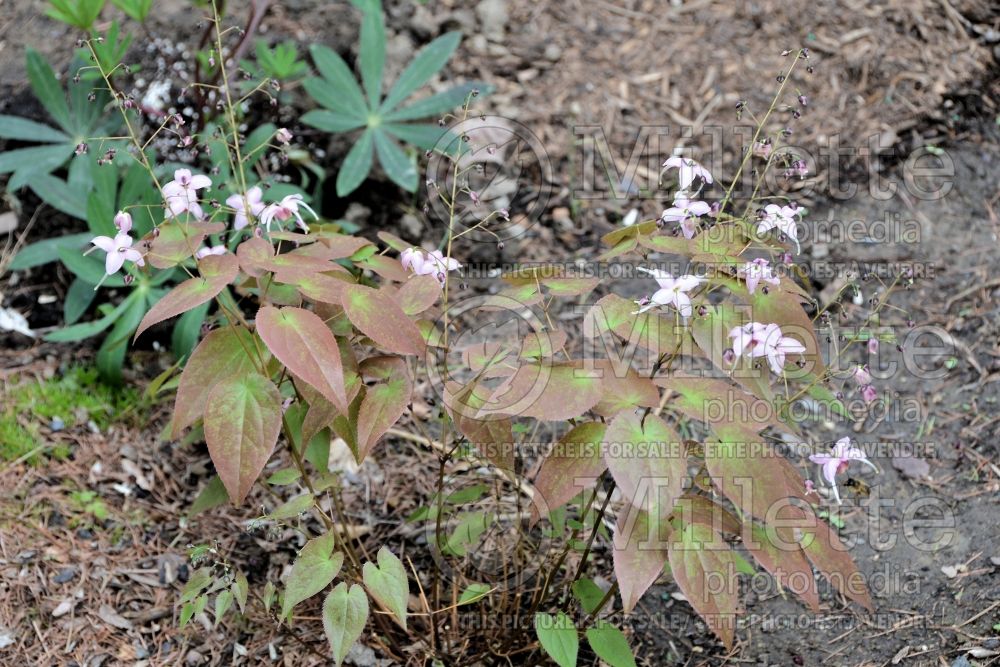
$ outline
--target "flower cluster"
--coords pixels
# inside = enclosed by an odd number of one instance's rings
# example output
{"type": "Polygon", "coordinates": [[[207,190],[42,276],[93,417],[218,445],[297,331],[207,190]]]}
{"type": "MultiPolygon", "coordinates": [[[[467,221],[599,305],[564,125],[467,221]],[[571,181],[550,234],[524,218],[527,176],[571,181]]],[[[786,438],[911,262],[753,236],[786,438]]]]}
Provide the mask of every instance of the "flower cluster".
{"type": "Polygon", "coordinates": [[[751,322],[743,326],[733,328],[728,335],[733,341],[732,353],[736,359],[745,354],[752,358],[766,357],[772,371],[777,375],[782,375],[787,354],[803,354],[806,350],[804,345],[794,338],[783,335],[779,325],[775,323],[765,324],[757,322],[751,322]]]}
{"type": "Polygon", "coordinates": [[[460,269],[462,265],[453,258],[445,257],[440,250],[425,252],[415,248],[409,248],[401,253],[400,258],[403,268],[417,275],[434,275],[443,286],[445,284],[447,272],[460,269]]]}

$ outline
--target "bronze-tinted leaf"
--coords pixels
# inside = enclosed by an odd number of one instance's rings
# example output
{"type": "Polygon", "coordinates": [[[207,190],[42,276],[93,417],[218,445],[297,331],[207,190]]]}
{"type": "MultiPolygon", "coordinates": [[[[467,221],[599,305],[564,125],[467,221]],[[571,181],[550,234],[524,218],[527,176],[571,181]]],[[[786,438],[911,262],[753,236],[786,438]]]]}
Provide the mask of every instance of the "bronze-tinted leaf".
{"type": "Polygon", "coordinates": [[[474,380],[465,386],[452,382],[446,384],[443,397],[446,408],[456,427],[482,455],[495,465],[508,470],[514,470],[515,454],[511,420],[507,416],[497,414],[479,415],[480,410],[493,391],[474,380]]]}
{"type": "Polygon", "coordinates": [[[873,611],[873,605],[864,576],[857,568],[846,547],[829,524],[811,514],[809,524],[801,529],[801,543],[803,551],[815,567],[824,575],[834,588],[846,597],[860,604],[870,611],[873,611]]]}
{"type": "Polygon", "coordinates": [[[243,501],[266,464],[275,446],[281,427],[281,395],[270,380],[255,371],[238,376],[231,376],[218,382],[208,395],[204,421],[205,438],[211,458],[233,503],[237,505],[243,501]]]}
{"type": "Polygon", "coordinates": [[[607,428],[604,438],[604,457],[609,470],[626,500],[633,506],[647,512],[656,520],[665,519],[670,513],[682,493],[687,471],[686,447],[675,432],[660,418],[649,413],[643,420],[631,410],[619,414],[607,428]]]}
{"type": "Polygon", "coordinates": [[[541,512],[547,513],[559,508],[593,484],[582,485],[582,480],[598,478],[606,468],[602,453],[602,443],[606,428],[605,424],[594,422],[586,422],[573,428],[560,439],[542,461],[534,481],[536,496],[532,509],[532,522],[537,521],[541,512]]]}
{"type": "Polygon", "coordinates": [[[502,414],[531,417],[545,420],[558,421],[578,417],[596,405],[602,396],[602,373],[576,363],[556,364],[547,363],[539,364],[526,363],[521,365],[509,381],[500,386],[481,409],[481,414],[502,414]]]}
{"type": "Polygon", "coordinates": [[[145,257],[153,267],[160,269],[172,268],[185,260],[193,257],[207,236],[224,231],[227,227],[222,223],[183,222],[176,220],[168,220],[156,227],[156,234],[150,242],[150,248],[145,257]]]}
{"type": "Polygon", "coordinates": [[[269,357],[264,347],[257,341],[252,333],[243,328],[227,327],[213,330],[198,344],[185,366],[179,382],[172,421],[172,437],[177,438],[182,430],[193,423],[204,414],[208,395],[218,382],[231,376],[241,376],[251,372],[256,368],[254,361],[259,353],[269,357]]]}
{"type": "Polygon", "coordinates": [[[728,648],[732,648],[737,615],[740,611],[739,591],[732,551],[718,533],[701,524],[692,524],[674,533],[669,550],[669,561],[674,579],[687,600],[728,648]]]}
{"type": "Polygon", "coordinates": [[[415,315],[423,312],[435,304],[442,295],[442,285],[434,276],[424,275],[411,277],[400,286],[395,296],[403,311],[408,315],[415,315]]]}
{"type": "Polygon", "coordinates": [[[349,319],[358,329],[386,351],[402,354],[421,354],[425,348],[425,342],[417,326],[404,312],[396,300],[372,288],[360,285],[350,285],[342,294],[342,304],[349,319]]]}
{"type": "Polygon", "coordinates": [[[274,356],[287,367],[289,371],[315,388],[342,413],[346,413],[348,403],[346,394],[343,365],[336,338],[319,317],[310,311],[295,307],[276,308],[265,305],[257,312],[256,323],[258,333],[274,356]]]}
{"type": "Polygon", "coordinates": [[[394,425],[406,409],[411,399],[412,387],[405,362],[397,357],[378,357],[365,360],[361,365],[362,375],[377,377],[384,381],[368,387],[360,406],[357,421],[357,428],[359,463],[363,460],[386,431],[394,425]]]}
{"type": "Polygon", "coordinates": [[[620,511],[614,533],[612,554],[614,569],[625,613],[630,613],[642,596],[661,574],[668,557],[667,551],[670,528],[668,523],[656,521],[646,511],[627,506],[620,511]]]}
{"type": "Polygon", "coordinates": [[[774,576],[781,586],[799,596],[815,611],[819,611],[819,598],[812,569],[809,563],[795,538],[792,528],[785,526],[768,526],[752,523],[746,526],[748,534],[743,543],[745,547],[762,567],[774,576]]]}
{"type": "Polygon", "coordinates": [[[163,297],[145,314],[136,331],[135,338],[155,324],[181,314],[213,299],[236,277],[239,267],[237,259],[234,255],[228,253],[223,255],[208,256],[201,260],[198,265],[201,276],[182,282],[163,297]]]}
{"type": "Polygon", "coordinates": [[[265,355],[264,362],[270,357],[263,345],[246,329],[235,327],[224,327],[210,332],[196,347],[184,367],[174,404],[174,416],[172,422],[172,437],[178,438],[183,430],[195,422],[204,414],[209,392],[222,380],[234,375],[238,376],[252,371],[256,368],[254,361],[259,353],[265,355]]]}

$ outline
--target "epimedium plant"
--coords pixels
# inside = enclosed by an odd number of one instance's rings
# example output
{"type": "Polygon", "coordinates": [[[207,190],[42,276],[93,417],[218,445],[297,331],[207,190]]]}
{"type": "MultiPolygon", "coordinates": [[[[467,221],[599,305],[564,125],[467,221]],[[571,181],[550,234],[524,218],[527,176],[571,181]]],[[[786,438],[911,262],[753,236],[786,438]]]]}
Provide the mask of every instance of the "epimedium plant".
{"type": "MultiPolygon", "coordinates": [[[[737,207],[733,189],[755,153],[749,149],[724,196],[712,205],[701,199],[713,174],[688,157],[674,156],[663,165],[680,190],[662,217],[608,233],[604,258],[637,257],[656,292],[636,303],[611,291],[589,306],[581,321],[588,340],[615,339],[656,359],[643,374],[615,347],[583,353],[547,312],[559,298],[581,299],[601,288],[602,278],[569,276],[560,266],[524,268],[503,276],[507,288],[464,313],[475,318],[500,308],[543,312],[529,336],[460,346],[463,319],[454,308],[457,245],[468,232],[455,228],[457,207],[477,194],[462,186],[463,162],[453,155],[453,182],[434,191],[449,213],[439,248],[428,252],[381,232],[384,248],[319,219],[301,192],[267,189],[253,167],[255,157],[289,140],[287,131],[267,127],[262,143],[242,135],[225,63],[219,63],[221,122],[208,138],[222,166],[217,174],[159,164],[130,121],[136,113],[102,68],[101,77],[123,118],[130,146],[121,150],[154,186],[154,202],[141,203],[119,188],[86,260],[131,293],[118,308],[137,321],[115,337],[138,338],[162,322],[196,313],[200,338],[178,378],[168,436],[203,437],[217,473],[195,503],[194,513],[226,501],[242,505],[260,481],[280,499],[253,525],[289,525],[302,532],[302,545],[281,588],[270,582],[252,599],[247,575],[216,546],[196,546],[190,555],[199,565],[180,594],[182,625],[211,608],[216,619],[258,603],[278,623],[295,622],[299,606],[322,596],[322,624],[338,666],[367,627],[386,655],[401,659],[415,642],[433,659],[460,653],[471,660],[543,651],[560,666],[575,665],[586,650],[615,667],[635,664],[627,637],[603,616],[617,598],[627,613],[665,570],[723,643],[732,647],[740,608],[738,577],[755,571],[744,553],[815,610],[820,603],[814,568],[843,596],[871,609],[871,598],[835,530],[816,515],[823,496],[762,434],[768,428],[803,438],[787,407],[804,395],[841,412],[845,408],[830,386],[845,379],[823,360],[806,292],[786,274],[802,211],[790,203],[756,208],[758,196],[737,207]],[[423,445],[438,457],[436,492],[407,520],[425,534],[431,561],[418,570],[398,545],[374,544],[349,530],[340,471],[329,468],[331,440],[342,439],[358,464],[375,455],[386,434],[423,445]],[[495,550],[505,581],[482,581],[467,565],[484,539],[515,533],[515,548],[495,550]],[[479,628],[483,641],[470,643],[457,611],[467,608],[481,618],[513,618],[512,627],[479,628]],[[490,480],[448,493],[449,470],[468,472],[470,461],[489,471],[490,480]],[[411,406],[423,376],[442,398],[428,418],[419,416],[411,406]],[[534,462],[525,451],[541,426],[555,434],[551,450],[534,462]],[[596,583],[602,543],[611,553],[615,584],[606,590],[596,583]],[[291,464],[261,481],[266,465],[277,455],[291,464]],[[664,255],[682,258],[683,273],[655,265],[664,255]],[[162,275],[187,277],[167,291],[162,275]],[[556,548],[531,549],[540,536],[556,548]]],[[[380,16],[366,10],[362,31],[362,92],[341,59],[313,48],[313,58],[328,81],[350,82],[371,117],[333,97],[322,115],[334,127],[368,126],[340,169],[354,188],[367,173],[374,149],[390,173],[401,154],[384,148],[389,124],[443,111],[443,100],[413,104],[404,119],[390,111],[439,69],[458,43],[448,34],[422,50],[385,98],[381,98],[380,16]]],[[[762,116],[753,143],[772,142],[758,177],[782,159],[781,134],[765,132],[805,51],[794,56],[772,105],[762,116]]],[[[865,452],[848,441],[814,457],[828,486],[865,452]]],[[[865,329],[838,347],[837,356],[877,347],[877,315],[895,284],[882,291],[865,329]]],[[[224,28],[212,13],[216,53],[223,53],[224,28]]],[[[475,92],[468,88],[446,106],[464,103],[463,121],[475,92]]],[[[509,213],[496,211],[477,226],[509,213]]]]}

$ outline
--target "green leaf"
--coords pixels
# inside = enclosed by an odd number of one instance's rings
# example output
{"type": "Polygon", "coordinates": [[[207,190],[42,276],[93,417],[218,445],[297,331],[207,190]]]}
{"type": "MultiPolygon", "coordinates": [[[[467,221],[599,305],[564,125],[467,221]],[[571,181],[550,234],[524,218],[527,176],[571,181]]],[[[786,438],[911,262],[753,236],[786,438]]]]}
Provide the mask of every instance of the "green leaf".
{"type": "Polygon", "coordinates": [[[492,589],[488,584],[480,583],[472,583],[461,593],[457,605],[471,604],[482,599],[490,593],[492,589]]]}
{"type": "Polygon", "coordinates": [[[349,115],[363,119],[367,116],[369,108],[362,91],[348,66],[336,52],[325,46],[313,43],[310,47],[310,53],[318,70],[326,83],[311,78],[303,82],[306,89],[320,104],[334,110],[344,112],[349,115]]]}
{"type": "Polygon", "coordinates": [[[96,364],[102,378],[106,382],[113,385],[119,385],[122,381],[122,368],[128,347],[129,340],[136,327],[146,311],[146,299],[137,297],[123,313],[102,343],[96,357],[96,364]]]}
{"type": "Polygon", "coordinates": [[[351,585],[349,590],[346,583],[340,582],[324,600],[322,614],[324,631],[330,643],[335,663],[340,667],[352,647],[361,635],[366,624],[369,613],[368,600],[363,589],[356,584],[351,585]]]}
{"type": "Polygon", "coordinates": [[[605,454],[606,463],[624,498],[635,508],[646,510],[651,517],[664,517],[669,514],[683,491],[684,482],[687,477],[687,457],[686,448],[681,439],[661,418],[650,414],[643,419],[632,409],[618,414],[607,428],[603,441],[610,445],[627,443],[629,447],[609,447],[605,454]]]}
{"type": "Polygon", "coordinates": [[[181,591],[180,602],[186,602],[191,601],[213,582],[213,576],[211,568],[203,567],[194,571],[181,591]]]}
{"type": "Polygon", "coordinates": [[[276,521],[292,519],[299,516],[313,507],[313,497],[311,493],[305,493],[294,497],[276,508],[272,512],[267,515],[268,518],[276,521]]]}
{"type": "Polygon", "coordinates": [[[482,82],[468,82],[443,92],[423,98],[400,109],[384,114],[383,118],[384,122],[396,122],[421,119],[440,115],[463,106],[473,91],[478,90],[481,95],[489,94],[494,88],[482,82]]]}
{"type": "Polygon", "coordinates": [[[464,557],[468,552],[468,548],[477,544],[482,534],[488,530],[494,519],[493,515],[482,511],[476,511],[460,514],[457,526],[449,537],[447,543],[442,547],[442,551],[449,555],[464,557]]]}
{"type": "Polygon", "coordinates": [[[69,325],[75,324],[91,305],[96,295],[96,291],[93,286],[79,278],[75,278],[68,289],[64,304],[64,324],[69,325]]]}
{"type": "Polygon", "coordinates": [[[41,199],[55,208],[71,216],[82,220],[86,220],[86,197],[85,192],[71,186],[67,182],[48,174],[37,173],[28,181],[28,185],[41,199]]]}
{"type": "Polygon", "coordinates": [[[32,141],[52,143],[69,143],[73,139],[64,133],[49,126],[23,117],[7,115],[0,115],[0,137],[25,141],[32,141]]]}
{"type": "Polygon", "coordinates": [[[89,233],[78,233],[38,241],[30,244],[21,249],[14,257],[8,267],[12,271],[19,271],[43,265],[59,259],[59,248],[64,247],[72,248],[79,252],[89,241],[93,235],[89,233]]]}
{"type": "Polygon", "coordinates": [[[214,475],[201,491],[191,506],[188,512],[188,516],[194,516],[209,509],[223,505],[227,499],[226,489],[218,475],[214,475]]]}
{"type": "Polygon", "coordinates": [[[637,667],[627,640],[622,632],[617,628],[602,620],[597,620],[594,626],[587,629],[586,636],[589,644],[597,656],[612,667],[637,667]]]}
{"type": "Polygon", "coordinates": [[[224,255],[208,256],[201,260],[198,265],[201,275],[179,284],[150,309],[139,325],[136,338],[153,325],[197,307],[209,301],[219,294],[237,275],[239,268],[238,261],[235,255],[228,253],[224,255]]]}
{"type": "Polygon", "coordinates": [[[375,129],[374,134],[374,141],[379,161],[389,178],[398,185],[409,192],[415,192],[418,184],[418,175],[414,161],[381,129],[375,129]]]}
{"type": "Polygon", "coordinates": [[[88,338],[102,332],[114,323],[134,302],[144,297],[137,291],[132,291],[120,304],[101,318],[88,322],[80,323],[51,332],[45,336],[45,340],[51,342],[74,342],[88,338]]]}
{"type": "Polygon", "coordinates": [[[543,512],[550,512],[564,505],[586,488],[579,482],[584,479],[596,479],[606,468],[601,446],[607,425],[596,422],[586,422],[576,426],[560,439],[542,462],[534,481],[537,492],[532,509],[533,520],[537,519],[543,512]]]}
{"type": "Polygon", "coordinates": [[[177,359],[186,359],[191,353],[199,341],[202,326],[212,302],[208,301],[181,315],[174,327],[172,333],[172,351],[177,359]]]}
{"type": "Polygon", "coordinates": [[[584,611],[589,614],[593,614],[605,596],[605,591],[600,588],[594,581],[588,578],[582,578],[573,583],[572,588],[573,595],[580,601],[584,611]]]}
{"type": "Polygon", "coordinates": [[[333,334],[320,317],[308,310],[292,307],[279,308],[264,306],[257,312],[256,323],[258,333],[271,352],[280,361],[296,376],[314,388],[343,413],[347,412],[348,401],[345,387],[344,370],[338,345],[333,334]]]}
{"type": "Polygon", "coordinates": [[[549,657],[561,667],[576,667],[579,647],[579,639],[571,619],[565,614],[561,612],[554,618],[550,614],[538,612],[535,616],[534,623],[536,634],[542,646],[549,657]]]}
{"type": "Polygon", "coordinates": [[[345,197],[356,189],[367,177],[372,167],[374,148],[374,132],[370,129],[366,129],[350,150],[342,163],[337,176],[336,189],[338,197],[345,197]]]}
{"type": "Polygon", "coordinates": [[[245,329],[236,327],[227,327],[210,331],[195,349],[187,363],[180,379],[174,407],[172,434],[176,439],[182,430],[193,423],[203,415],[210,393],[218,382],[233,376],[241,377],[255,370],[254,361],[257,357],[258,343],[253,335],[245,329]]]}
{"type": "Polygon", "coordinates": [[[324,109],[315,109],[308,112],[300,118],[302,122],[310,126],[326,132],[337,133],[349,131],[363,126],[365,123],[364,119],[330,110],[324,109]]]}
{"type": "Polygon", "coordinates": [[[233,503],[237,505],[243,501],[266,464],[277,441],[281,425],[281,394],[270,380],[254,371],[241,376],[232,376],[219,382],[208,395],[204,421],[205,438],[210,455],[233,503]]]}
{"type": "Polygon", "coordinates": [[[58,124],[65,130],[70,132],[73,124],[62,86],[57,79],[52,69],[42,56],[30,46],[27,50],[26,63],[27,72],[33,90],[36,96],[43,106],[58,124]]]}
{"type": "Polygon", "coordinates": [[[435,124],[399,123],[384,123],[381,128],[405,142],[413,145],[423,150],[437,149],[448,154],[454,154],[458,138],[447,129],[435,124]]]}
{"type": "Polygon", "coordinates": [[[30,185],[36,174],[49,172],[62,164],[73,154],[74,148],[70,144],[61,143],[34,146],[5,151],[0,154],[0,174],[11,172],[18,172],[20,183],[16,183],[12,186],[8,185],[8,190],[14,190],[26,183],[30,185]]]}
{"type": "Polygon", "coordinates": [[[381,94],[382,80],[386,47],[385,27],[381,8],[365,11],[362,20],[360,39],[360,45],[359,66],[363,83],[369,102],[370,107],[374,109],[378,104],[381,94]]]}
{"type": "MultiPolygon", "coordinates": [[[[238,571],[235,574],[232,589],[237,602],[240,608],[241,613],[245,613],[245,608],[248,596],[249,587],[247,578],[242,572],[238,571]]],[[[222,492],[223,500],[225,497],[225,491],[222,492]]],[[[220,485],[221,488],[221,480],[220,485]]]]}
{"type": "Polygon", "coordinates": [[[92,289],[99,284],[108,287],[124,287],[124,277],[120,274],[106,275],[104,261],[95,254],[84,255],[77,247],[60,246],[58,250],[59,257],[65,266],[79,279],[89,284],[92,289]]]}
{"type": "Polygon", "coordinates": [[[267,479],[267,484],[278,486],[291,484],[300,479],[301,473],[298,469],[291,467],[285,468],[274,473],[267,479]]]}
{"type": "Polygon", "coordinates": [[[458,46],[461,40],[461,33],[454,31],[442,35],[420,50],[396,81],[379,108],[380,112],[384,113],[392,110],[418,88],[424,84],[446,64],[458,46]]]}
{"type": "Polygon", "coordinates": [[[282,617],[289,617],[294,606],[321,591],[335,578],[342,566],[344,559],[343,553],[334,551],[334,533],[328,533],[307,542],[299,553],[293,564],[287,580],[282,607],[282,617]]]}
{"type": "Polygon", "coordinates": [[[407,626],[407,603],[409,595],[408,581],[402,562],[383,545],[377,555],[378,565],[368,562],[363,565],[363,581],[371,596],[387,610],[393,613],[395,619],[405,630],[407,626]]]}
{"type": "Polygon", "coordinates": [[[231,606],[233,601],[233,593],[231,589],[226,589],[218,593],[215,604],[215,625],[220,621],[231,606]]]}

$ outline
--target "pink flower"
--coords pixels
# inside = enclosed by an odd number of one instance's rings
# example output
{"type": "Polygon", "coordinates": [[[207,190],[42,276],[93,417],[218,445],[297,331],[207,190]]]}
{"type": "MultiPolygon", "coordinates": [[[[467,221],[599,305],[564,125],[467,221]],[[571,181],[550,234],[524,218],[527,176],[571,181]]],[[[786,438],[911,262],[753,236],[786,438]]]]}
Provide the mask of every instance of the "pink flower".
{"type": "Polygon", "coordinates": [[[266,206],[262,200],[263,193],[261,187],[255,186],[249,189],[245,194],[233,194],[227,198],[226,204],[235,211],[234,222],[234,229],[239,230],[245,227],[249,224],[250,216],[259,217],[266,206]]]}
{"type": "Polygon", "coordinates": [[[757,230],[758,235],[763,235],[772,229],[776,228],[796,243],[797,249],[799,249],[799,243],[797,238],[796,217],[798,214],[798,207],[793,205],[779,206],[776,204],[770,204],[764,208],[764,215],[759,222],[757,230]]]}
{"type": "Polygon", "coordinates": [[[735,327],[729,332],[729,337],[733,339],[733,353],[738,357],[746,353],[752,358],[766,357],[772,371],[777,375],[782,375],[787,354],[803,354],[807,349],[797,340],[782,334],[779,325],[772,323],[765,325],[754,321],[741,327],[735,327]]]}
{"type": "Polygon", "coordinates": [[[877,354],[879,347],[879,341],[876,337],[871,337],[868,341],[867,347],[870,354],[877,354]]]}
{"type": "Polygon", "coordinates": [[[291,194],[276,203],[272,203],[264,208],[260,215],[260,222],[269,231],[272,220],[284,222],[294,217],[297,224],[304,232],[308,233],[309,229],[299,212],[300,207],[312,214],[314,218],[318,220],[318,216],[313,209],[304,203],[302,194],[291,194]]]}
{"type": "Polygon", "coordinates": [[[703,201],[686,199],[681,192],[674,198],[673,207],[664,210],[661,215],[661,220],[665,223],[675,222],[680,223],[682,232],[687,239],[693,238],[697,230],[696,217],[708,214],[711,210],[711,206],[703,201]]]}
{"type": "Polygon", "coordinates": [[[128,234],[132,228],[132,220],[131,215],[123,211],[119,211],[114,218],[114,223],[116,227],[120,232],[128,234]]]}
{"type": "Polygon", "coordinates": [[[174,180],[163,185],[162,194],[168,208],[168,217],[175,217],[185,212],[189,212],[197,218],[202,218],[204,214],[198,202],[198,190],[210,187],[212,183],[208,177],[203,175],[193,175],[189,169],[179,169],[174,172],[174,180]]]}
{"type": "Polygon", "coordinates": [[[863,387],[871,384],[872,378],[867,366],[858,365],[853,374],[853,378],[859,386],[863,387]]]}
{"type": "Polygon", "coordinates": [[[759,258],[747,263],[741,270],[746,280],[748,291],[750,295],[754,294],[758,285],[762,281],[776,286],[780,284],[780,279],[773,274],[768,260],[759,258]]]}
{"type": "Polygon", "coordinates": [[[409,248],[401,253],[400,258],[403,268],[410,271],[416,275],[434,275],[443,285],[446,280],[446,273],[461,268],[461,264],[453,258],[446,258],[440,250],[425,253],[417,248],[409,248]]]}
{"type": "Polygon", "coordinates": [[[94,237],[91,241],[93,245],[107,253],[105,266],[106,274],[110,276],[118,272],[123,266],[125,261],[130,261],[139,266],[144,266],[144,260],[142,254],[132,247],[134,241],[126,231],[120,231],[115,237],[101,236],[94,237]]]}
{"type": "Polygon", "coordinates": [[[871,403],[875,401],[878,397],[877,391],[873,385],[869,384],[861,388],[861,393],[863,400],[867,403],[871,403]]]}
{"type": "Polygon", "coordinates": [[[752,155],[765,159],[769,158],[773,149],[773,144],[769,141],[758,142],[754,143],[752,149],[752,155]]]}
{"type": "Polygon", "coordinates": [[[195,258],[199,260],[210,255],[224,255],[227,251],[226,245],[217,245],[210,247],[201,247],[195,254],[195,258]]]}
{"type": "Polygon", "coordinates": [[[687,190],[696,178],[700,178],[705,183],[709,184],[713,182],[713,178],[710,172],[694,160],[677,156],[673,156],[665,161],[662,166],[664,170],[672,168],[679,168],[679,182],[681,190],[687,190]]]}
{"type": "Polygon", "coordinates": [[[293,134],[286,128],[279,128],[275,135],[276,140],[280,143],[284,145],[288,145],[293,138],[293,134]]]}
{"type": "Polygon", "coordinates": [[[689,317],[692,313],[691,299],[687,293],[705,282],[705,278],[689,275],[683,275],[676,278],[665,272],[659,270],[636,267],[641,271],[652,275],[660,287],[647,301],[636,301],[641,308],[632,314],[643,313],[655,307],[671,305],[677,309],[683,318],[689,317]]]}
{"type": "Polygon", "coordinates": [[[836,483],[836,475],[847,470],[850,461],[857,461],[867,465],[878,473],[878,468],[869,461],[864,451],[851,445],[850,438],[846,437],[837,441],[830,454],[818,454],[810,455],[810,461],[822,466],[822,473],[832,490],[835,498],[840,505],[841,501],[836,483]]]}
{"type": "Polygon", "coordinates": [[[806,479],[804,482],[805,491],[805,495],[815,494],[819,493],[815,490],[813,480],[806,479]]]}

